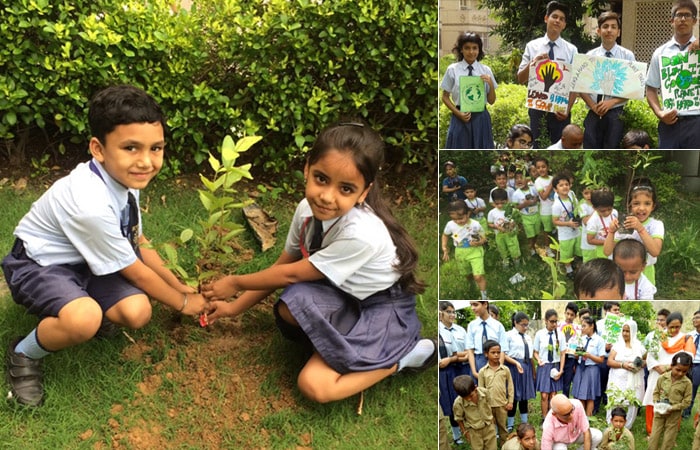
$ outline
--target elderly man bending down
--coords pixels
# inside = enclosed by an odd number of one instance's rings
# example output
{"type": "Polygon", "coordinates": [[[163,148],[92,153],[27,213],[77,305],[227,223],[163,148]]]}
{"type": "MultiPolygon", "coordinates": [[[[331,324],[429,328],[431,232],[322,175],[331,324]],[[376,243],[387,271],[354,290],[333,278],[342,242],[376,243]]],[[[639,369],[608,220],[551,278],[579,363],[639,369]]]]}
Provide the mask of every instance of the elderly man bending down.
{"type": "Polygon", "coordinates": [[[575,443],[580,444],[579,449],[590,450],[596,450],[602,439],[602,431],[589,427],[589,423],[583,406],[579,400],[568,398],[562,394],[556,394],[551,401],[551,408],[546,417],[543,424],[543,432],[541,444],[541,450],[566,450],[569,444],[575,443]]]}

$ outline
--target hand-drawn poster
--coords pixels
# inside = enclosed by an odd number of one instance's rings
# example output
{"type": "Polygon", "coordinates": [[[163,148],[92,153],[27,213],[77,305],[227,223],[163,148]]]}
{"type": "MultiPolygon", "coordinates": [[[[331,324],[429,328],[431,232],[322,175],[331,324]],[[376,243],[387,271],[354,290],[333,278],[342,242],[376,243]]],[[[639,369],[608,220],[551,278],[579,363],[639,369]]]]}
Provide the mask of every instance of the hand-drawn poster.
{"type": "Polygon", "coordinates": [[[670,57],[662,56],[659,61],[660,65],[662,105],[664,110],[676,109],[682,111],[700,110],[700,66],[698,62],[699,51],[689,52],[680,52],[670,57]]]}
{"type": "Polygon", "coordinates": [[[571,91],[595,94],[631,99],[644,99],[647,68],[646,63],[606,57],[602,56],[590,56],[582,54],[576,54],[573,61],[571,91]]]}
{"type": "Polygon", "coordinates": [[[617,340],[621,333],[624,322],[633,318],[626,316],[618,316],[614,314],[607,314],[605,318],[604,325],[604,330],[602,336],[606,344],[614,344],[617,340]]]}
{"type": "Polygon", "coordinates": [[[566,113],[568,106],[570,89],[571,65],[560,61],[544,60],[529,69],[528,90],[528,94],[526,100],[526,107],[549,112],[559,112],[566,113]]]}
{"type": "Polygon", "coordinates": [[[478,76],[460,76],[459,82],[460,90],[460,108],[461,112],[482,112],[485,108],[486,95],[484,81],[478,76]]]}

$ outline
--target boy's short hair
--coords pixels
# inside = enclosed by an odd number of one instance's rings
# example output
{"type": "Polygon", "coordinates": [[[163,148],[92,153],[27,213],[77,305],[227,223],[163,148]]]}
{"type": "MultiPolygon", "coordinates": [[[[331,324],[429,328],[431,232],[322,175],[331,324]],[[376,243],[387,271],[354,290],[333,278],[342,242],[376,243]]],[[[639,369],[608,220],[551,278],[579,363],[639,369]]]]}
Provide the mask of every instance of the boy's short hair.
{"type": "Polygon", "coordinates": [[[614,306],[620,306],[620,302],[618,301],[605,301],[603,306],[603,310],[607,312],[609,312],[612,308],[614,306]]]}
{"type": "Polygon", "coordinates": [[[588,261],[581,266],[574,278],[574,294],[578,299],[583,293],[593,298],[597,292],[602,289],[616,289],[622,299],[625,291],[624,273],[613,261],[606,258],[597,258],[588,261]]]}
{"type": "Polygon", "coordinates": [[[621,147],[624,149],[628,149],[637,146],[642,148],[646,146],[651,148],[651,139],[648,133],[643,130],[636,129],[632,130],[629,130],[623,137],[621,141],[621,147]]]}
{"type": "Polygon", "coordinates": [[[623,239],[615,244],[612,255],[614,260],[618,258],[625,259],[640,258],[644,264],[646,261],[647,252],[644,244],[634,239],[623,239]]]}
{"type": "Polygon", "coordinates": [[[457,200],[450,202],[448,206],[448,213],[455,212],[461,212],[465,214],[469,214],[471,210],[468,207],[466,203],[462,200],[457,200]]]}
{"type": "Polygon", "coordinates": [[[168,131],[165,117],[158,103],[147,93],[142,89],[129,85],[116,85],[104,89],[95,94],[89,103],[88,121],[92,136],[96,138],[103,144],[107,135],[113,131],[117,126],[135,123],[160,123],[166,136],[168,131]]]}
{"type": "Polygon", "coordinates": [[[456,167],[455,163],[451,161],[448,161],[444,163],[444,167],[447,168],[448,166],[452,166],[452,167],[456,168],[456,167]]]}
{"type": "Polygon", "coordinates": [[[665,308],[663,308],[658,311],[657,312],[657,316],[661,315],[667,318],[671,313],[669,312],[671,311],[665,308]]]}
{"type": "Polygon", "coordinates": [[[697,16],[697,7],[692,0],[678,0],[674,2],[672,7],[671,14],[672,18],[674,16],[678,9],[682,8],[686,8],[690,10],[694,17],[697,16]]]}
{"type": "Polygon", "coordinates": [[[579,310],[579,309],[578,305],[574,302],[568,302],[565,308],[565,310],[570,310],[575,313],[573,314],[578,314],[579,310]]]}
{"type": "Polygon", "coordinates": [[[570,177],[565,173],[560,172],[560,173],[555,174],[552,180],[551,185],[553,189],[556,189],[559,182],[565,179],[568,183],[570,181],[570,177]]]}
{"type": "Polygon", "coordinates": [[[461,397],[465,397],[470,395],[477,387],[474,381],[471,376],[467,375],[459,375],[453,379],[453,386],[457,394],[461,397]]]}
{"type": "Polygon", "coordinates": [[[472,190],[476,191],[477,190],[475,186],[473,184],[469,183],[468,183],[464,186],[463,191],[472,190]]]}
{"type": "Polygon", "coordinates": [[[557,1],[551,1],[547,4],[546,11],[546,15],[548,16],[552,14],[553,12],[558,10],[562,12],[564,14],[565,18],[569,15],[569,11],[568,7],[564,4],[557,1]]]}
{"type": "Polygon", "coordinates": [[[620,17],[616,12],[612,11],[606,11],[601,14],[600,15],[597,20],[598,28],[599,28],[606,22],[610,20],[616,20],[619,29],[620,25],[621,27],[621,22],[620,17]]]}
{"type": "Polygon", "coordinates": [[[591,203],[594,208],[607,207],[614,207],[614,193],[608,189],[598,189],[591,192],[591,203]]]}
{"type": "Polygon", "coordinates": [[[493,178],[495,179],[499,177],[500,176],[506,176],[507,178],[507,174],[506,171],[498,169],[495,173],[494,171],[493,178]]]}
{"type": "Polygon", "coordinates": [[[508,199],[508,194],[506,190],[499,188],[497,188],[491,193],[491,197],[493,201],[507,201],[508,199]]]}
{"type": "Polygon", "coordinates": [[[614,417],[622,417],[626,419],[626,412],[623,408],[618,406],[618,407],[613,408],[611,411],[611,418],[614,417]]]}
{"type": "Polygon", "coordinates": [[[488,353],[490,349],[497,346],[500,347],[500,343],[497,341],[490,339],[483,343],[482,349],[484,354],[488,353]]]}

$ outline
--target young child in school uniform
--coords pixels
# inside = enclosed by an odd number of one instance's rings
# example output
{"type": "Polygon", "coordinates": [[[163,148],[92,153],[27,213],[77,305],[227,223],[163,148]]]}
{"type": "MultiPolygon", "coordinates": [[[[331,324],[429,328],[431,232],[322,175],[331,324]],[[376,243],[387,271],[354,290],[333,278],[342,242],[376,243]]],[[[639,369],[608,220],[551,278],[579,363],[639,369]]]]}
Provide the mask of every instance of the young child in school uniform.
{"type": "Polygon", "coordinates": [[[285,288],[273,310],[280,331],[287,337],[313,344],[313,353],[298,375],[297,384],[303,396],[320,403],[343,399],[362,391],[395,373],[423,370],[437,363],[438,346],[436,339],[420,339],[421,324],[416,313],[416,295],[425,289],[416,275],[418,255],[410,236],[393,215],[382,195],[378,172],[384,157],[384,144],[378,133],[361,123],[333,124],[321,132],[308,154],[304,172],[306,180],[305,197],[299,204],[292,220],[283,252],[273,265],[258,272],[242,275],[229,275],[202,287],[204,295],[212,301],[207,316],[209,322],[228,316],[236,316],[262,300],[279,288],[285,288]],[[224,301],[240,291],[246,291],[231,302],[224,301]]]}
{"type": "Polygon", "coordinates": [[[553,177],[549,174],[549,163],[545,158],[539,157],[534,160],[534,164],[538,176],[534,182],[534,186],[540,198],[539,214],[544,234],[547,255],[553,257],[554,255],[550,247],[550,241],[549,236],[554,229],[552,221],[552,207],[555,194],[552,184],[553,177]]]}
{"type": "Polygon", "coordinates": [[[646,277],[643,273],[646,259],[646,250],[641,242],[631,239],[625,239],[616,243],[613,253],[613,260],[623,272],[625,277],[625,298],[628,300],[653,300],[657,289],[646,277]]]}
{"type": "Polygon", "coordinates": [[[540,450],[541,446],[539,440],[537,439],[535,427],[528,423],[520,423],[517,428],[516,431],[510,434],[508,439],[504,444],[501,450],[540,450]]]}
{"type": "Polygon", "coordinates": [[[459,395],[453,405],[453,415],[468,442],[473,450],[497,450],[497,441],[492,410],[490,406],[491,394],[488,389],[477,385],[469,375],[462,375],[455,378],[453,382],[455,390],[459,395]]]}
{"type": "Polygon", "coordinates": [[[503,266],[506,267],[509,265],[509,257],[517,267],[520,262],[521,252],[518,237],[518,230],[517,225],[513,220],[506,217],[504,209],[509,197],[504,189],[496,189],[492,193],[494,208],[490,210],[487,216],[488,224],[489,228],[494,231],[498,251],[501,257],[503,266]]]}
{"type": "Polygon", "coordinates": [[[589,186],[585,186],[582,192],[583,200],[579,201],[577,213],[581,219],[580,234],[579,238],[580,242],[579,246],[582,262],[586,262],[594,257],[595,251],[595,247],[588,242],[587,235],[587,225],[590,219],[595,212],[595,209],[592,204],[591,197],[593,191],[589,186]]]}
{"type": "Polygon", "coordinates": [[[556,195],[552,207],[552,222],[557,228],[557,233],[560,249],[560,259],[563,261],[570,260],[564,263],[567,278],[572,279],[574,276],[571,261],[574,257],[575,238],[579,235],[578,227],[580,222],[574,221],[575,217],[574,213],[576,206],[569,196],[570,190],[570,183],[568,179],[565,175],[559,174],[552,179],[552,185],[556,191],[556,195]]]}
{"type": "Polygon", "coordinates": [[[682,411],[690,405],[692,393],[692,382],[686,376],[692,365],[692,356],[682,350],[674,355],[671,362],[671,369],[660,376],[653,393],[654,407],[654,415],[651,434],[649,441],[649,449],[669,449],[676,448],[676,440],[682,415],[682,411]],[[664,409],[660,409],[660,403],[667,405],[664,409]]]}
{"type": "Polygon", "coordinates": [[[497,189],[501,189],[507,192],[507,202],[512,202],[512,196],[514,192],[514,189],[507,185],[507,175],[505,171],[499,169],[494,175],[494,181],[496,186],[491,189],[489,196],[489,205],[494,206],[493,194],[497,189]]]}
{"type": "Polygon", "coordinates": [[[528,185],[525,176],[522,172],[518,171],[515,175],[516,191],[513,193],[512,200],[516,207],[520,210],[522,222],[530,251],[530,256],[535,256],[536,252],[535,248],[537,237],[541,232],[542,226],[539,215],[539,196],[534,186],[528,185]]]}
{"type": "Polygon", "coordinates": [[[507,428],[507,412],[513,409],[514,394],[515,396],[512,376],[510,371],[505,365],[501,364],[501,348],[499,342],[492,340],[488,340],[483,346],[483,351],[487,356],[488,364],[480,369],[478,376],[479,380],[479,386],[487,389],[491,395],[490,404],[495,423],[498,429],[498,437],[504,442],[508,433],[507,428]]]}
{"type": "Polygon", "coordinates": [[[610,226],[610,232],[604,243],[604,252],[606,257],[612,254],[615,243],[623,239],[634,239],[643,243],[647,251],[646,266],[643,273],[655,287],[655,264],[663,246],[664,232],[664,225],[662,221],[656,219],[651,216],[658,206],[656,191],[649,178],[639,178],[634,180],[629,194],[628,205],[630,213],[626,217],[623,224],[614,219],[610,226]],[[624,227],[625,233],[620,229],[624,227]]]}
{"type": "Polygon", "coordinates": [[[467,184],[464,189],[466,197],[465,202],[471,213],[470,217],[473,219],[478,221],[484,230],[487,230],[488,228],[485,212],[486,212],[486,205],[483,199],[477,196],[477,191],[475,186],[471,184],[467,184]]]}
{"type": "Polygon", "coordinates": [[[442,261],[448,261],[450,257],[448,243],[450,237],[455,248],[455,260],[461,263],[467,276],[472,275],[481,293],[482,299],[487,299],[487,291],[484,264],[484,245],[486,241],[483,230],[479,222],[470,217],[471,213],[464,201],[456,201],[449,204],[448,210],[451,220],[446,223],[441,239],[442,261]]]}
{"type": "Polygon", "coordinates": [[[182,283],[167,269],[155,250],[148,247],[148,241],[142,233],[138,204],[139,194],[162,168],[167,123],[159,106],[151,96],[136,87],[121,85],[107,88],[97,93],[89,104],[88,120],[92,136],[89,142],[91,161],[81,163],[68,175],[54,183],[33,205],[14,230],[15,244],[1,264],[14,301],[40,318],[37,327],[24,337],[11,343],[6,355],[11,396],[20,404],[37,407],[44,401],[42,358],[50,354],[87,341],[97,335],[108,337],[119,326],[135,329],[145,326],[151,319],[151,298],[186,315],[196,315],[203,311],[206,301],[194,289],[182,283]]]}
{"type": "Polygon", "coordinates": [[[611,412],[610,426],[603,433],[603,437],[601,443],[598,447],[599,450],[613,450],[618,447],[612,447],[618,442],[625,445],[625,450],[635,450],[635,441],[634,436],[630,430],[625,427],[626,421],[626,411],[620,407],[614,407],[611,412]]]}
{"type": "Polygon", "coordinates": [[[590,217],[585,226],[586,236],[586,241],[593,249],[592,253],[584,252],[584,263],[595,258],[606,258],[604,251],[604,245],[605,239],[610,232],[610,225],[612,220],[618,218],[618,213],[614,206],[614,193],[606,188],[595,190],[591,193],[591,203],[595,211],[590,217]]]}

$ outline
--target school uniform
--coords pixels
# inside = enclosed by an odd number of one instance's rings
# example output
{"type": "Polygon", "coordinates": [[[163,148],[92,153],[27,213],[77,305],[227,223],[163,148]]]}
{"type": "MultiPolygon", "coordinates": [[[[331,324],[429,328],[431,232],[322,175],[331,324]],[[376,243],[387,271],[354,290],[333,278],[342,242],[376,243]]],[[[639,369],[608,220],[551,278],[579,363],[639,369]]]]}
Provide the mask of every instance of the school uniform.
{"type": "MultiPolygon", "coordinates": [[[[545,199],[540,198],[539,213],[543,228],[545,232],[549,233],[553,230],[553,226],[551,218],[552,216],[552,208],[555,191],[552,189],[549,196],[545,199]]],[[[546,177],[539,177],[534,181],[534,186],[539,196],[539,193],[545,191],[554,178],[551,175],[546,177]]]]}
{"type": "MultiPolygon", "coordinates": [[[[464,123],[452,113],[448,129],[447,140],[445,148],[454,149],[491,149],[495,148],[492,130],[491,116],[486,108],[481,112],[472,112],[469,122],[464,123]]],[[[449,92],[456,107],[460,110],[460,92],[459,81],[461,76],[473,76],[490,75],[495,90],[498,85],[492,71],[488,66],[482,64],[478,61],[469,64],[464,60],[449,65],[441,83],[441,89],[449,92]]],[[[489,83],[484,82],[486,95],[483,102],[487,103],[487,97],[490,91],[489,83]]]]}
{"type": "Polygon", "coordinates": [[[655,387],[653,395],[654,404],[664,399],[671,405],[671,409],[665,414],[661,414],[654,412],[651,435],[649,441],[649,449],[671,449],[676,447],[676,439],[679,429],[679,425],[682,415],[682,410],[689,406],[691,399],[692,383],[685,375],[679,380],[673,381],[672,376],[672,372],[668,371],[660,376],[655,387]]]}
{"type": "MultiPolygon", "coordinates": [[[[473,210],[479,208],[486,208],[486,205],[483,199],[476,196],[473,201],[465,197],[465,203],[470,210],[473,210]]],[[[488,229],[486,218],[484,211],[481,211],[475,214],[472,212],[470,218],[478,221],[484,230],[488,229]]]]}
{"type": "MultiPolygon", "coordinates": [[[[625,101],[611,108],[602,116],[598,116],[593,110],[589,110],[584,121],[584,135],[583,148],[590,149],[618,149],[624,133],[623,112],[625,101]]],[[[610,50],[606,50],[602,45],[589,51],[586,55],[593,56],[601,56],[630,61],[635,61],[635,56],[631,51],[615,43],[610,50]]],[[[595,103],[609,98],[608,96],[602,95],[590,94],[595,103]]]]}
{"type": "Polygon", "coordinates": [[[64,306],[74,299],[87,296],[95,298],[104,312],[125,297],[144,293],[120,275],[119,271],[133,264],[138,256],[134,245],[141,233],[138,205],[139,190],[128,189],[109,176],[100,163],[93,159],[89,162],[80,163],[65,177],[55,182],[33,205],[14,230],[15,242],[11,251],[3,260],[2,265],[5,277],[15,302],[26,307],[29,313],[41,317],[56,317],[64,306]]]}
{"type": "MultiPolygon", "coordinates": [[[[587,238],[587,225],[582,222],[580,226],[580,234],[578,240],[580,240],[579,247],[581,254],[584,263],[591,259],[595,259],[595,246],[588,243],[587,238]]],[[[585,201],[581,201],[578,205],[578,214],[582,219],[588,215],[588,222],[593,216],[595,210],[589,202],[585,201]]]]}
{"type": "MultiPolygon", "coordinates": [[[[468,362],[454,362],[443,368],[439,369],[439,383],[440,397],[439,402],[443,412],[447,416],[449,416],[452,426],[457,426],[452,413],[452,406],[458,395],[454,389],[453,380],[460,375],[470,375],[470,370],[468,362]]],[[[451,356],[456,352],[461,352],[466,350],[466,330],[458,324],[454,323],[449,327],[445,326],[441,321],[438,326],[440,339],[444,346],[444,355],[441,351],[440,359],[451,356]]]]}
{"type": "Polygon", "coordinates": [[[559,346],[562,352],[567,351],[567,353],[563,356],[565,360],[564,372],[562,376],[563,387],[562,388],[564,395],[569,396],[571,390],[571,386],[577,366],[577,357],[572,353],[566,350],[572,351],[576,349],[570,347],[576,344],[581,333],[581,327],[576,323],[569,324],[565,322],[562,322],[557,325],[560,338],[559,346]]]}
{"type": "MultiPolygon", "coordinates": [[[[536,110],[528,108],[528,113],[530,120],[530,127],[532,131],[533,144],[537,145],[539,136],[543,133],[541,122],[544,117],[545,123],[545,128],[549,135],[550,143],[554,143],[560,139],[564,127],[570,123],[570,116],[561,121],[557,119],[554,113],[536,110]]],[[[541,54],[550,52],[550,39],[546,36],[537,38],[527,43],[517,72],[519,72],[529,65],[532,60],[537,56],[541,54]]],[[[574,55],[578,52],[577,47],[560,37],[551,43],[553,44],[551,50],[554,56],[554,60],[572,64],[574,55]]]]}
{"type": "MultiPolygon", "coordinates": [[[[601,217],[597,211],[593,212],[588,221],[585,227],[586,235],[592,235],[596,239],[604,241],[609,231],[610,224],[613,218],[617,220],[618,214],[617,209],[613,209],[610,215],[606,217],[601,217]]],[[[612,255],[608,256],[604,254],[603,245],[591,245],[595,251],[592,259],[597,258],[605,258],[612,259],[612,255]]]]}
{"type": "MultiPolygon", "coordinates": [[[[520,209],[523,227],[527,238],[531,238],[537,236],[541,231],[541,222],[539,216],[539,202],[532,205],[520,209]]],[[[515,190],[512,196],[512,202],[519,205],[525,201],[528,194],[534,198],[539,198],[536,189],[532,186],[528,186],[523,189],[519,189],[515,190]]]]}
{"type": "MultiPolygon", "coordinates": [[[[579,229],[575,227],[555,225],[557,229],[557,235],[560,247],[560,259],[570,259],[574,257],[576,239],[580,234],[579,229]]],[[[552,220],[556,220],[564,222],[573,221],[574,215],[575,203],[568,198],[563,199],[557,195],[553,200],[552,211],[552,220]]]]}
{"type": "Polygon", "coordinates": [[[634,282],[629,284],[625,283],[625,300],[653,300],[657,289],[648,279],[643,273],[641,273],[639,279],[634,282]]]}
{"type": "Polygon", "coordinates": [[[488,364],[479,370],[479,386],[486,389],[490,395],[490,399],[489,404],[491,407],[494,420],[498,429],[498,434],[503,440],[507,435],[507,415],[506,404],[513,404],[515,395],[512,376],[510,370],[502,364],[495,368],[488,364]]]}
{"type": "Polygon", "coordinates": [[[517,367],[506,362],[506,365],[510,370],[515,390],[514,402],[536,398],[534,382],[533,378],[532,361],[533,353],[535,349],[532,339],[527,333],[521,334],[514,328],[506,333],[509,349],[507,353],[510,357],[518,361],[521,364],[523,371],[522,375],[518,372],[517,367]],[[527,345],[527,352],[525,346],[525,345],[527,345]]]}
{"type": "Polygon", "coordinates": [[[490,405],[490,394],[488,390],[481,387],[477,387],[478,402],[475,403],[458,396],[453,405],[453,413],[456,420],[463,423],[466,430],[469,435],[469,442],[473,450],[497,450],[497,444],[495,428],[493,426],[494,419],[490,405]]]}
{"type": "Polygon", "coordinates": [[[690,406],[684,410],[684,416],[686,417],[691,414],[698,388],[700,385],[700,334],[696,329],[687,334],[689,334],[694,342],[696,349],[692,362],[692,368],[689,374],[692,381],[692,393],[690,406]]]}
{"type": "MultiPolygon", "coordinates": [[[[573,384],[571,392],[572,397],[581,400],[593,400],[601,394],[600,375],[599,365],[590,358],[579,357],[578,359],[576,372],[574,376],[573,384]]],[[[589,353],[596,356],[605,356],[605,343],[601,337],[595,334],[591,336],[582,336],[580,344],[589,353]]]]}
{"type": "Polygon", "coordinates": [[[468,324],[467,331],[467,335],[466,348],[474,351],[475,366],[477,373],[487,362],[486,356],[483,353],[483,343],[487,340],[495,340],[500,344],[502,352],[508,353],[509,349],[505,329],[501,323],[489,316],[486,320],[479,318],[474,319],[468,324]]]}
{"type": "MultiPolygon", "coordinates": [[[[326,277],[322,281],[296,283],[287,287],[280,297],[316,350],[331,368],[341,374],[391,367],[414,348],[419,338],[421,324],[416,313],[415,295],[403,292],[398,283],[400,274],[392,268],[396,258],[396,250],[386,226],[368,205],[354,207],[341,217],[322,222],[323,232],[320,250],[308,256],[309,262],[326,277]]],[[[285,245],[285,251],[293,257],[301,258],[306,254],[313,235],[313,213],[305,198],[299,204],[294,214],[285,245]]]]}
{"type": "Polygon", "coordinates": [[[535,387],[537,392],[548,393],[561,391],[563,386],[563,376],[556,381],[551,378],[551,370],[555,368],[558,372],[560,368],[561,355],[559,343],[559,333],[556,329],[550,332],[545,329],[537,330],[533,344],[534,348],[538,353],[539,359],[545,361],[544,365],[538,366],[537,370],[535,387]]]}
{"type": "MultiPolygon", "coordinates": [[[[678,112],[678,121],[673,124],[668,125],[659,120],[658,127],[658,131],[659,139],[658,148],[665,149],[696,148],[699,141],[700,143],[700,111],[696,110],[683,110],[678,112]]],[[[681,45],[673,37],[668,41],[659,47],[653,52],[648,68],[646,86],[661,90],[660,60],[664,57],[672,57],[685,50],[689,44],[695,41],[696,37],[692,36],[687,45],[681,45]]],[[[672,109],[663,107],[662,98],[658,99],[663,110],[672,109]]]]}
{"type": "Polygon", "coordinates": [[[460,268],[465,270],[466,274],[482,275],[485,273],[484,264],[484,249],[483,245],[473,246],[470,243],[472,236],[484,236],[484,231],[479,222],[471,218],[463,225],[459,225],[451,220],[446,223],[443,234],[450,237],[455,247],[455,260],[461,263],[460,268]]]}
{"type": "MultiPolygon", "coordinates": [[[[517,232],[517,225],[510,231],[501,231],[497,229],[493,229],[497,246],[497,250],[505,264],[510,256],[513,260],[518,260],[521,256],[517,232]]],[[[510,219],[506,219],[504,210],[495,207],[488,212],[487,219],[490,225],[491,224],[502,227],[507,225],[511,225],[510,219]]]]}

